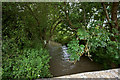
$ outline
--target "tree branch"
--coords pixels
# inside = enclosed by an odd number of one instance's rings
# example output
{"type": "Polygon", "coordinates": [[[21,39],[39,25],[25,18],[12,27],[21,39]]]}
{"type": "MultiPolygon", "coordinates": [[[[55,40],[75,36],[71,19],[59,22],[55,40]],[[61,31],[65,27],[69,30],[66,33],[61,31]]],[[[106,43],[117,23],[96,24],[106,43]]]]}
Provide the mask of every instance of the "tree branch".
{"type": "MultiPolygon", "coordinates": [[[[66,17],[67,20],[72,29],[76,28],[75,27],[70,20],[67,12],[65,8],[64,10],[66,17]]],[[[63,4],[66,6],[66,3],[63,4]]]]}
{"type": "Polygon", "coordinates": [[[60,17],[56,19],[52,24],[50,30],[50,35],[52,33],[52,29],[54,24],[59,20],[60,20],[60,17]]]}
{"type": "Polygon", "coordinates": [[[111,22],[110,24],[110,19],[107,11],[106,6],[103,1],[102,5],[106,16],[108,22],[111,28],[112,26],[111,22]]]}
{"type": "Polygon", "coordinates": [[[51,29],[50,34],[50,38],[53,34],[53,33],[57,26],[58,25],[62,22],[62,20],[58,20],[60,21],[56,22],[55,26],[51,27],[54,29],[51,29]]]}
{"type": "Polygon", "coordinates": [[[57,26],[58,25],[63,21],[61,20],[57,22],[52,31],[52,35],[57,26]]]}
{"type": "Polygon", "coordinates": [[[113,2],[112,7],[111,14],[111,18],[115,25],[116,26],[112,26],[117,29],[118,29],[117,17],[117,13],[119,2],[113,2]]]}
{"type": "Polygon", "coordinates": [[[33,16],[37,22],[39,28],[40,23],[39,22],[39,21],[30,7],[26,4],[24,5],[28,8],[31,13],[32,16],[33,14],[33,16]]]}

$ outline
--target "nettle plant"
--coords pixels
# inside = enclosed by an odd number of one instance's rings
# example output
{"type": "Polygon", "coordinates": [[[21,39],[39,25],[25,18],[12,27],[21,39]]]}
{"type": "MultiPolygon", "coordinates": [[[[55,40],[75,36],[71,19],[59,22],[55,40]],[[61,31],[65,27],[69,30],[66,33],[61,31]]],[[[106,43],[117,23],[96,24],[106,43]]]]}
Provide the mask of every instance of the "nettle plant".
{"type": "Polygon", "coordinates": [[[14,58],[15,59],[8,58],[7,60],[3,60],[3,73],[2,71],[3,75],[3,79],[9,79],[7,78],[14,79],[36,79],[46,77],[52,77],[51,73],[50,75],[49,67],[50,67],[48,63],[50,59],[48,52],[46,49],[41,48],[39,49],[25,49],[23,52],[24,54],[14,58]]]}
{"type": "Polygon", "coordinates": [[[68,42],[68,53],[70,53],[71,54],[70,59],[75,61],[80,60],[80,56],[82,56],[85,52],[85,56],[86,54],[92,61],[91,57],[92,58],[96,61],[100,62],[106,65],[107,63],[108,65],[108,61],[111,62],[112,62],[118,65],[120,63],[119,56],[120,58],[120,54],[119,49],[120,49],[119,45],[120,43],[117,41],[120,39],[118,39],[120,35],[114,35],[119,32],[115,29],[112,30],[112,34],[111,32],[108,32],[110,31],[104,28],[106,27],[101,27],[96,24],[96,25],[93,26],[86,30],[82,28],[77,30],[77,38],[75,38],[71,41],[70,42],[69,44],[68,42]],[[81,41],[83,41],[86,43],[84,44],[80,44],[81,41]],[[116,40],[111,40],[111,38],[113,38],[116,40]]]}

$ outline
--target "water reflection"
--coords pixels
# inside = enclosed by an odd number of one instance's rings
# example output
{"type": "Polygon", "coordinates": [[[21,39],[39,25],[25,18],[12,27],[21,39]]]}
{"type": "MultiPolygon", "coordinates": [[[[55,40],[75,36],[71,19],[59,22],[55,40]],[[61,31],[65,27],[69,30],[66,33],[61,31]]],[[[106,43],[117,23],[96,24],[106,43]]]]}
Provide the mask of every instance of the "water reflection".
{"type": "Polygon", "coordinates": [[[69,59],[70,54],[67,53],[67,47],[65,46],[61,46],[63,45],[53,42],[49,42],[48,47],[49,53],[50,51],[50,56],[52,57],[50,61],[50,69],[51,73],[55,76],[60,76],[70,74],[81,72],[91,71],[100,70],[102,69],[101,65],[96,63],[89,60],[87,56],[86,58],[85,56],[80,58],[80,61],[76,62],[76,64],[74,64],[68,61],[69,59]]]}

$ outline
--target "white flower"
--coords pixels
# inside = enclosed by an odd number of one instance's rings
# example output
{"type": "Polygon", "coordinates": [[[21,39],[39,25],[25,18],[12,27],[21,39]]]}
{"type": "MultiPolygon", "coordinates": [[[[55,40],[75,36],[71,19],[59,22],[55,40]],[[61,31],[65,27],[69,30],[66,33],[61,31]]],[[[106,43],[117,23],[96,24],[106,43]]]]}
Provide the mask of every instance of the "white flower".
{"type": "Polygon", "coordinates": [[[38,77],[40,76],[39,74],[38,77]]]}

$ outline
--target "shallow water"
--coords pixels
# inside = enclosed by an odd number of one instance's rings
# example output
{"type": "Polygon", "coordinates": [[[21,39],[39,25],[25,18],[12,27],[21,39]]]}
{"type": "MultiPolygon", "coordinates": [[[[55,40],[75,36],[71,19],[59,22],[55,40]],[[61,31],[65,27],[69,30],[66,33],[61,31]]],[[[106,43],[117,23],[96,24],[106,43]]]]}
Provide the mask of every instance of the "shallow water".
{"type": "Polygon", "coordinates": [[[79,59],[81,60],[75,63],[77,64],[74,64],[69,61],[67,60],[69,60],[69,56],[70,56],[67,52],[67,47],[65,46],[63,46],[57,43],[53,42],[49,42],[48,47],[49,53],[50,51],[50,55],[52,58],[50,60],[50,71],[54,77],[59,76],[71,74],[85,72],[94,71],[103,69],[102,66],[102,65],[96,63],[90,60],[88,57],[84,56],[79,59]]]}

